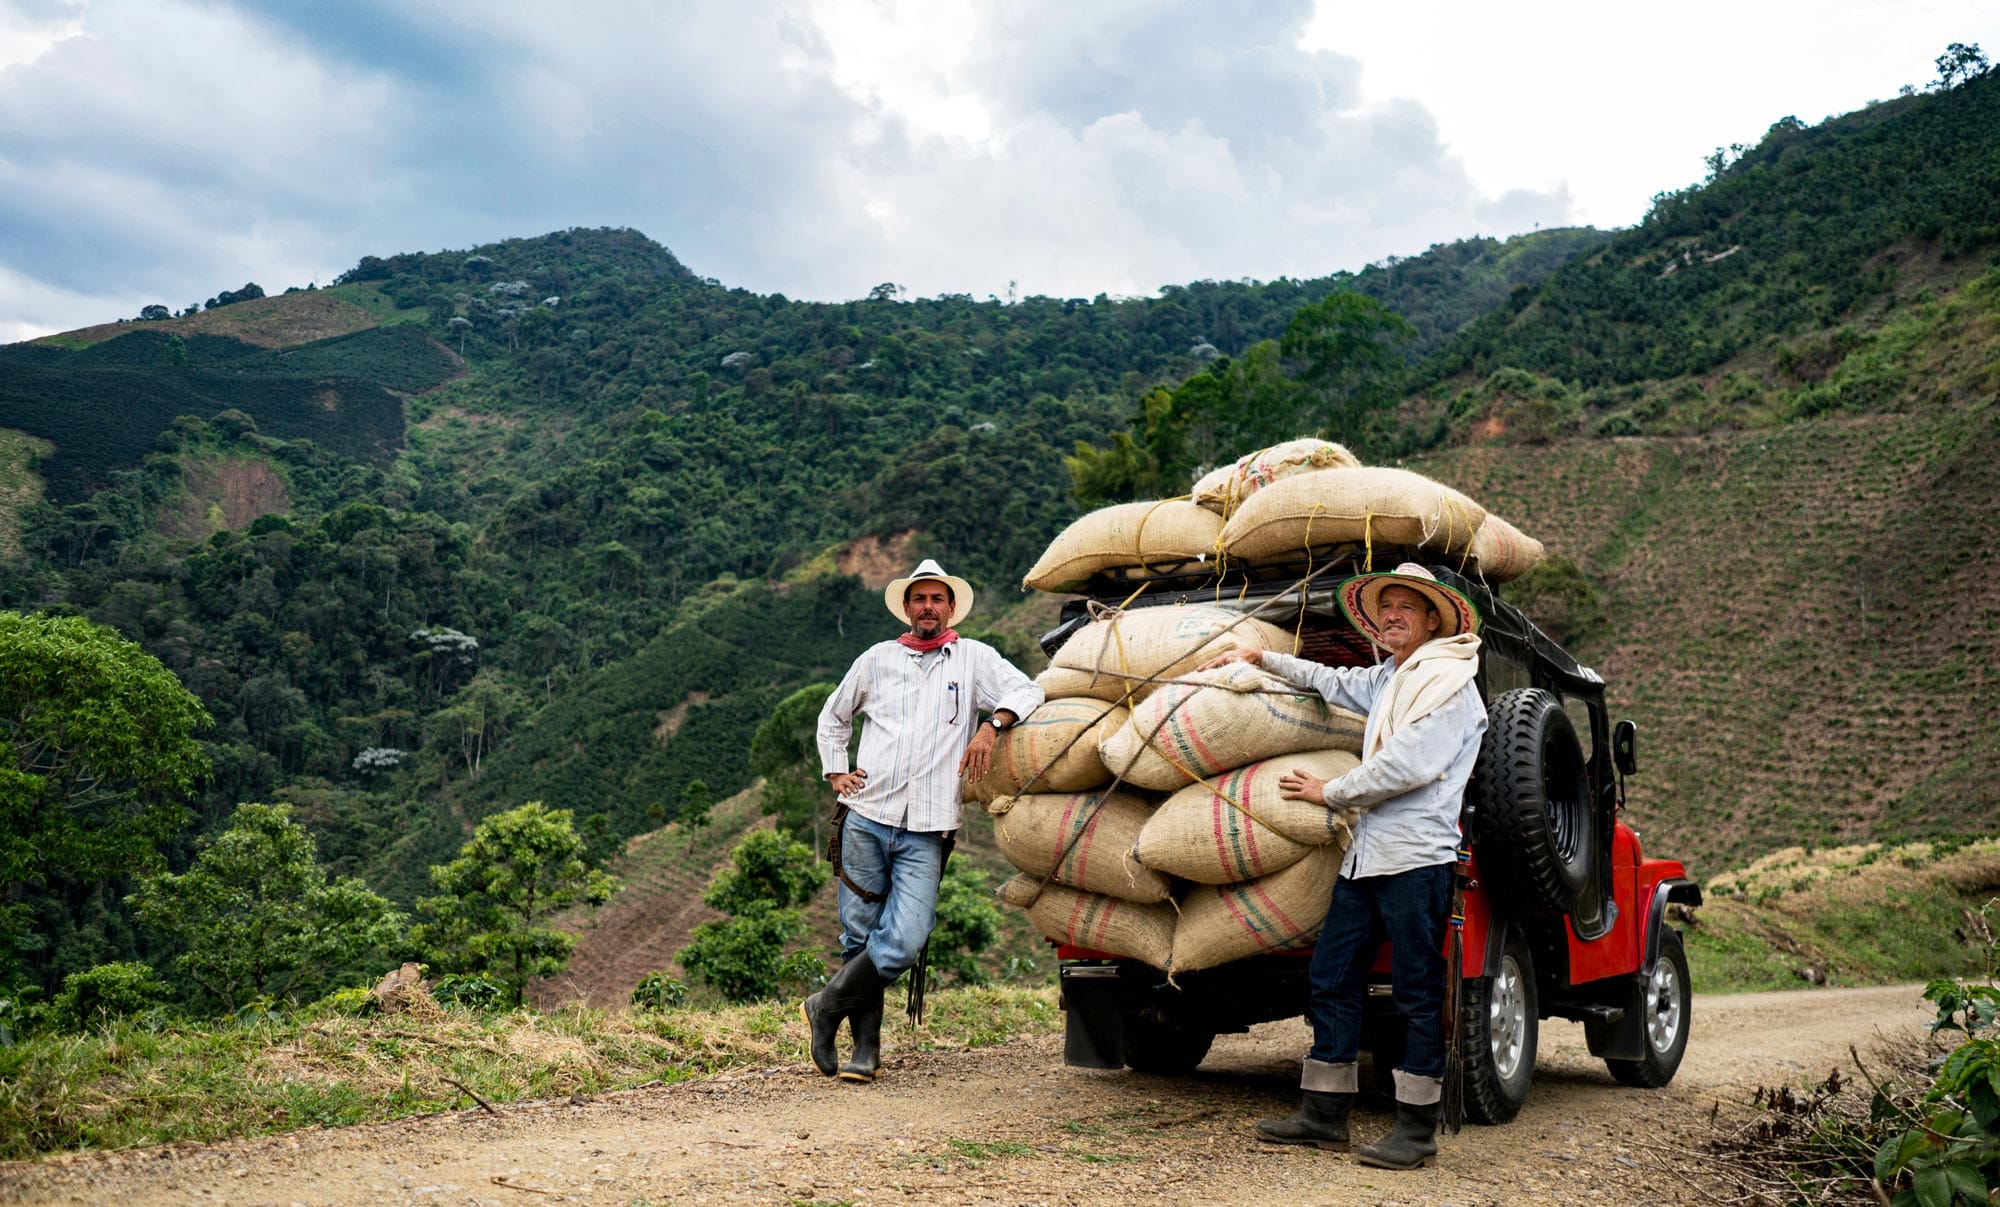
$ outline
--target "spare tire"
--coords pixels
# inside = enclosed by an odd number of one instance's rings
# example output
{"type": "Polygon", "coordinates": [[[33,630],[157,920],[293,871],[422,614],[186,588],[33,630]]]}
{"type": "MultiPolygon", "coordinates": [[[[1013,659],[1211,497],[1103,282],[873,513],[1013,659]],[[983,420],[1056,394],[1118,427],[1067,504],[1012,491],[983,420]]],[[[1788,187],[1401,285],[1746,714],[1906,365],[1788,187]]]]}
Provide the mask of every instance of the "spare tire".
{"type": "Polygon", "coordinates": [[[1543,689],[1514,689],[1498,695],[1489,708],[1488,728],[1476,763],[1469,794],[1474,807],[1474,835],[1480,877],[1516,912],[1535,917],[1566,914],[1590,882],[1595,854],[1588,775],[1580,742],[1558,696],[1543,689]]]}

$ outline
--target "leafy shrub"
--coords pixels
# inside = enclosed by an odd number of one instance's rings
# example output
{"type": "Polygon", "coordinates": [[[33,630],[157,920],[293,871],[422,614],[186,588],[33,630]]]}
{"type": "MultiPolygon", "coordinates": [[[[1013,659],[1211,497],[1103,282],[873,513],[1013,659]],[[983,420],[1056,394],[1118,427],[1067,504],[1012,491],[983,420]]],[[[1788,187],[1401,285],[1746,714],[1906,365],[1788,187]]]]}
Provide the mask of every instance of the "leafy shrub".
{"type": "Polygon", "coordinates": [[[661,971],[654,971],[643,977],[630,996],[631,1006],[642,1011],[666,1012],[678,1009],[685,1005],[688,997],[688,988],[684,982],[661,971]]]}
{"type": "Polygon", "coordinates": [[[962,863],[949,867],[941,884],[935,924],[930,939],[929,965],[934,976],[950,973],[961,985],[984,985],[989,979],[976,957],[991,946],[998,934],[1002,919],[994,902],[986,873],[962,863]]]}
{"type": "MultiPolygon", "coordinates": [[[[1956,1032],[1966,1037],[1937,1067],[1933,1083],[1918,1102],[1905,1108],[1878,1091],[1874,1114],[1906,1126],[1887,1137],[1876,1151],[1872,1170],[1877,1185],[1891,1191],[1891,1207],[1949,1207],[1953,1203],[1987,1204],[1990,1190],[2000,1189],[2000,944],[1994,945],[1986,981],[1933,980],[1923,994],[1938,1010],[1928,1028],[1933,1032],[1956,1032]]],[[[1991,917],[1991,903],[1982,914],[1991,917]]]]}
{"type": "Polygon", "coordinates": [[[804,922],[798,910],[767,907],[754,907],[729,918],[706,922],[697,927],[690,942],[675,957],[690,974],[732,1002],[748,1002],[777,996],[786,965],[786,948],[804,935],[804,922]]]}
{"type": "Polygon", "coordinates": [[[445,974],[437,979],[430,992],[433,998],[441,1004],[453,1005],[472,1010],[490,1010],[504,1005],[510,993],[509,987],[499,980],[478,974],[445,974]]]}
{"type": "Polygon", "coordinates": [[[117,962],[102,965],[67,976],[49,1008],[50,1021],[61,1030],[77,1031],[135,1015],[165,1004],[172,996],[172,990],[158,978],[150,966],[137,962],[117,962]]]}
{"type": "Polygon", "coordinates": [[[364,1017],[375,1013],[378,1007],[377,1001],[370,989],[358,986],[352,986],[333,991],[313,1003],[312,1010],[318,1014],[357,1017],[364,1017]]]}

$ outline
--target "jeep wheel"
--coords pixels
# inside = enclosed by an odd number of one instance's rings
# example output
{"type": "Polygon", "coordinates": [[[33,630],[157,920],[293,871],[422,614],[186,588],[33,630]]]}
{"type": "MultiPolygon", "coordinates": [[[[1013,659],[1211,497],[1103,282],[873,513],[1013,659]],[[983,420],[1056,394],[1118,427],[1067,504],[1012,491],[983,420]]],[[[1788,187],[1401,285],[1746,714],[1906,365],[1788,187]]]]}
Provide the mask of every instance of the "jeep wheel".
{"type": "Polygon", "coordinates": [[[1527,947],[1518,934],[1509,934],[1497,967],[1486,976],[1464,982],[1458,1039],[1466,1070],[1464,1095],[1466,1118],[1481,1124],[1501,1124],[1513,1119],[1528,1098],[1538,1046],[1538,1005],[1533,963],[1527,947]]]}
{"type": "Polygon", "coordinates": [[[1170,1021],[1146,1018],[1146,1011],[1126,1015],[1125,1024],[1125,1062],[1133,1071],[1145,1074],[1169,1076],[1183,1075],[1193,1072],[1207,1055],[1215,1037],[1215,1031],[1189,1027],[1170,1021]]]}
{"type": "Polygon", "coordinates": [[[1606,1060],[1607,1068],[1620,1084],[1643,1088],[1658,1088],[1667,1085],[1675,1075],[1686,1050],[1691,1019],[1691,978],[1680,933],[1666,928],[1654,968],[1642,986],[1644,1054],[1639,1060],[1606,1060]]]}
{"type": "Polygon", "coordinates": [[[1589,785],[1581,745],[1557,695],[1541,689],[1516,689],[1498,695],[1489,709],[1488,727],[1471,783],[1480,874],[1515,910],[1533,917],[1566,914],[1590,881],[1594,852],[1589,785]]]}

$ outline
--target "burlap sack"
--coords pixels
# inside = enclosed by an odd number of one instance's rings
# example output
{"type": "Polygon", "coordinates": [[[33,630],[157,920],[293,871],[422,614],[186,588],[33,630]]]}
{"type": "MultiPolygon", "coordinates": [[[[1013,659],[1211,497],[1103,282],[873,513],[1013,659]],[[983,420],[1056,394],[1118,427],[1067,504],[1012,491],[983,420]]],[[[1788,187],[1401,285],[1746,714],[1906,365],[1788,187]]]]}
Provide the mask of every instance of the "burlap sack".
{"type": "Polygon", "coordinates": [[[1170,904],[1140,904],[1101,894],[1089,893],[1053,884],[1043,885],[1037,893],[1037,879],[1019,874],[997,891],[1001,901],[1026,909],[1029,920],[1043,935],[1059,942],[1140,960],[1157,968],[1167,969],[1175,939],[1175,912],[1170,904]]]}
{"type": "Polygon", "coordinates": [[[974,797],[982,802],[1033,792],[1069,793],[1104,786],[1114,778],[1101,761],[1098,748],[1103,736],[1122,728],[1130,713],[1122,706],[1088,696],[1047,700],[1022,720],[999,734],[986,775],[970,786],[974,797]]]}
{"type": "Polygon", "coordinates": [[[1230,884],[1256,879],[1291,866],[1315,850],[1313,846],[1291,840],[1259,822],[1221,796],[1203,789],[1175,794],[1146,820],[1138,836],[1134,855],[1146,868],[1201,884],[1230,884]]]}
{"type": "Polygon", "coordinates": [[[1520,577],[1534,568],[1545,557],[1545,549],[1542,543],[1527,535],[1501,517],[1488,513],[1472,539],[1471,554],[1479,575],[1490,583],[1504,583],[1520,577]]]}
{"type": "Polygon", "coordinates": [[[1131,792],[1104,793],[1047,794],[997,798],[987,809],[994,817],[994,833],[1001,852],[1018,870],[1039,877],[1050,876],[1059,884],[1143,903],[1166,901],[1171,887],[1164,875],[1137,862],[1132,850],[1154,806],[1131,792]]]}
{"type": "Polygon", "coordinates": [[[1088,513],[1070,524],[1051,544],[1022,581],[1028,588],[1056,592],[1074,589],[1097,572],[1111,568],[1171,564],[1214,555],[1222,526],[1219,516],[1184,499],[1120,504],[1088,513]]]}
{"type": "Polygon", "coordinates": [[[1102,684],[1098,677],[1087,671],[1051,665],[1035,677],[1035,681],[1043,690],[1047,700],[1079,697],[1123,699],[1122,686],[1115,696],[1111,695],[1109,687],[1102,684]]]}
{"type": "Polygon", "coordinates": [[[1316,849],[1290,867],[1259,879],[1232,885],[1198,887],[1183,900],[1173,937],[1171,970],[1177,974],[1214,967],[1246,956],[1299,948],[1316,935],[1323,923],[1346,847],[1338,844],[1316,849]]]}
{"type": "Polygon", "coordinates": [[[1205,777],[1276,755],[1305,750],[1346,749],[1359,753],[1365,718],[1327,705],[1316,693],[1292,688],[1286,681],[1255,666],[1238,663],[1213,670],[1188,672],[1179,682],[1160,687],[1134,709],[1127,724],[1100,740],[1100,756],[1109,770],[1141,788],[1172,791],[1205,777]]]}
{"type": "Polygon", "coordinates": [[[1224,526],[1223,541],[1228,557],[1247,562],[1282,561],[1304,556],[1307,551],[1350,541],[1421,549],[1441,554],[1465,554],[1485,517],[1484,509],[1469,497],[1418,474],[1394,468],[1366,467],[1300,473],[1259,490],[1236,510],[1224,526]]]}
{"type": "Polygon", "coordinates": [[[1344,446],[1315,438],[1301,438],[1265,448],[1244,456],[1233,463],[1210,472],[1196,483],[1192,492],[1193,502],[1227,517],[1246,500],[1260,489],[1282,479],[1313,470],[1360,467],[1360,461],[1344,446]]]}
{"type": "Polygon", "coordinates": [[[1134,608],[1092,622],[1076,632],[1052,658],[1052,667],[1088,672],[1087,693],[1101,699],[1124,700],[1128,691],[1135,700],[1150,695],[1156,685],[1148,680],[1175,678],[1220,653],[1239,648],[1296,652],[1292,632],[1261,620],[1243,619],[1241,613],[1210,605],[1172,605],[1134,608]]]}
{"type": "Polygon", "coordinates": [[[1289,753],[1249,765],[1179,790],[1167,803],[1188,799],[1199,805],[1219,792],[1234,809],[1247,814],[1265,827],[1292,841],[1315,846],[1331,843],[1347,844],[1351,834],[1348,812],[1332,810],[1317,802],[1286,800],[1278,783],[1285,772],[1296,768],[1327,780],[1338,778],[1359,765],[1359,758],[1349,751],[1336,749],[1289,753]]]}

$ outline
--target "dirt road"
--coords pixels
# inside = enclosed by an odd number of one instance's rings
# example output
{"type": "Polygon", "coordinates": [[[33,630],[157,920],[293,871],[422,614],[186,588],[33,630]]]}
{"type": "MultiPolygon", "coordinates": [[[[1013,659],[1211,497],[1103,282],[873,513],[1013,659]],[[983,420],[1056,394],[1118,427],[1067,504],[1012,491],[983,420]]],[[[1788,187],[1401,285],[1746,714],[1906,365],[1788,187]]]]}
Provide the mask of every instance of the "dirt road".
{"type": "MultiPolygon", "coordinates": [[[[1058,1040],[1042,1037],[970,1052],[895,1053],[877,1085],[847,1086],[798,1067],[742,1072],[669,1088],[417,1119],[392,1124],[0,1168],[0,1201],[68,1204],[534,1204],[985,1203],[1557,1204],[1696,1201],[1659,1145],[1702,1130],[1712,1101],[1741,1102],[1759,1084],[1793,1084],[1845,1065],[1850,1042],[1867,1052],[1878,1033],[1915,1032],[1927,1016],[1915,987],[1696,997],[1692,1048],[1676,1082],[1661,1092],[1619,1088],[1585,1050],[1579,1024],[1545,1021],[1535,1089],[1523,1115],[1506,1127],[1475,1127],[1444,1141],[1439,1167],[1407,1174],[1370,1170],[1338,1155],[1255,1144],[1248,1130],[1257,1117],[1291,1110],[1306,1028],[1296,1021],[1220,1039],[1198,1075],[1177,1080],[1065,1069],[1058,1040]]],[[[1355,1128],[1365,1142],[1388,1129],[1387,1103],[1365,1100],[1355,1128]]]]}

